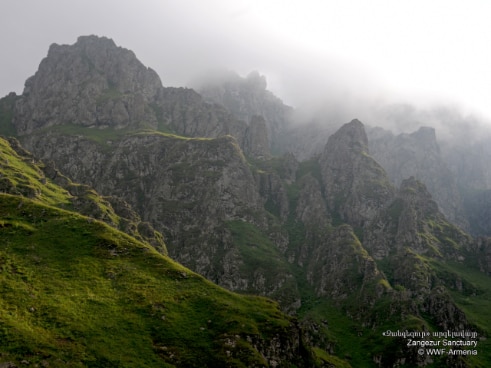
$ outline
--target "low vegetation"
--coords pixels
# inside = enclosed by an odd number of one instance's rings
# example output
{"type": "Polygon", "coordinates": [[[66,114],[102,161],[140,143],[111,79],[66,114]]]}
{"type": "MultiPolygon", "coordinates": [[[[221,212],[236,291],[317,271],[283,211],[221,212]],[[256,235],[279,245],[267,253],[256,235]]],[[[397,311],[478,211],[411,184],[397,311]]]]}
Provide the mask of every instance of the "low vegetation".
{"type": "Polygon", "coordinates": [[[13,195],[0,194],[0,227],[0,317],[1,361],[19,362],[24,361],[34,364],[49,362],[50,367],[86,367],[238,366],[260,365],[268,363],[249,340],[269,341],[273,336],[287,332],[293,321],[281,313],[276,303],[264,298],[237,295],[216,286],[145,245],[101,222],[13,195]]]}

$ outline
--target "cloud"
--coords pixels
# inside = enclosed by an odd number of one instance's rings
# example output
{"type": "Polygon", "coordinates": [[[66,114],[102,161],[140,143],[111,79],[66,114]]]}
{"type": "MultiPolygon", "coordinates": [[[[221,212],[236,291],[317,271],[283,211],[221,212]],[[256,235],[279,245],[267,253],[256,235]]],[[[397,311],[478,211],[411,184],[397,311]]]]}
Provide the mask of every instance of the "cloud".
{"type": "Polygon", "coordinates": [[[462,106],[491,115],[491,107],[487,100],[491,92],[491,76],[488,72],[491,56],[488,46],[491,42],[491,23],[485,19],[491,8],[486,1],[424,1],[398,2],[383,0],[342,2],[338,1],[218,0],[189,0],[103,1],[23,0],[4,0],[0,14],[0,33],[2,37],[2,68],[0,72],[0,96],[13,90],[20,93],[25,80],[34,73],[51,43],[72,44],[81,35],[93,34],[110,37],[119,45],[133,50],[140,60],[157,71],[165,85],[184,85],[196,75],[211,68],[224,67],[246,76],[253,69],[267,76],[269,88],[287,103],[297,106],[330,106],[334,109],[353,109],[353,115],[361,114],[365,104],[406,100],[422,103],[437,101],[458,101],[462,106]]]}

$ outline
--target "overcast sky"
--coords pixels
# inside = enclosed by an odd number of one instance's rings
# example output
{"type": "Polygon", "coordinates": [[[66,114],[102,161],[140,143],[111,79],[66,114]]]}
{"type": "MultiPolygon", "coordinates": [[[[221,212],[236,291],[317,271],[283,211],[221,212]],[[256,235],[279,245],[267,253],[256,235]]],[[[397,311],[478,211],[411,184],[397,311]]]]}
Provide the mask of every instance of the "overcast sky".
{"type": "Polygon", "coordinates": [[[256,1],[234,0],[96,0],[1,0],[0,5],[0,97],[11,91],[21,93],[26,79],[33,74],[52,43],[73,44],[80,35],[94,34],[111,38],[120,46],[133,50],[143,63],[157,71],[165,86],[183,86],[198,73],[209,68],[224,67],[244,75],[255,69],[267,77],[269,89],[289,104],[300,107],[317,98],[336,104],[347,100],[354,110],[358,101],[417,101],[421,103],[443,100],[456,102],[464,108],[491,116],[491,1],[485,0],[430,0],[359,0],[355,1],[305,0],[260,0],[256,1]]]}

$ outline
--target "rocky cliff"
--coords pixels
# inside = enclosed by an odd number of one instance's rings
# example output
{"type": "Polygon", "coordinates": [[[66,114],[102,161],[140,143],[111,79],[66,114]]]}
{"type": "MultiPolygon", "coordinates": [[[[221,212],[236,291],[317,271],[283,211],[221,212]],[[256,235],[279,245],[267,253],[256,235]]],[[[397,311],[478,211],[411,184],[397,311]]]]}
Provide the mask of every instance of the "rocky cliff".
{"type": "Polygon", "coordinates": [[[277,97],[267,90],[267,82],[265,76],[260,75],[257,71],[250,72],[244,79],[234,72],[228,71],[219,71],[214,73],[210,73],[194,82],[197,90],[203,97],[206,101],[223,106],[237,118],[246,122],[251,122],[257,119],[256,116],[261,116],[264,120],[267,129],[268,145],[269,149],[275,153],[282,152],[282,146],[285,132],[291,123],[293,111],[291,107],[287,106],[277,97]]]}
{"type": "Polygon", "coordinates": [[[112,40],[93,36],[79,38],[76,44],[70,46],[53,44],[50,48],[47,56],[40,64],[37,73],[27,80],[21,101],[17,102],[14,123],[20,136],[44,127],[65,124],[72,124],[96,128],[109,127],[120,129],[142,124],[155,128],[158,124],[149,104],[154,101],[161,84],[158,75],[152,70],[142,65],[131,51],[116,46],[112,40]]]}
{"type": "Polygon", "coordinates": [[[340,216],[343,222],[356,226],[362,226],[391,198],[393,190],[383,169],[368,153],[368,140],[362,123],[354,119],[350,124],[346,124],[330,137],[320,158],[321,172],[327,200],[330,210],[340,216]]]}
{"type": "Polygon", "coordinates": [[[390,132],[379,128],[370,130],[369,146],[374,158],[383,166],[392,181],[397,187],[404,180],[412,176],[424,183],[441,210],[450,221],[467,231],[470,227],[464,213],[462,200],[454,176],[448,167],[441,153],[436,137],[435,129],[428,127],[421,127],[416,131],[410,134],[400,134],[395,136],[390,132]]]}
{"type": "Polygon", "coordinates": [[[44,201],[60,208],[73,210],[91,218],[103,221],[112,226],[129,234],[138,240],[146,242],[163,254],[167,254],[167,250],[161,234],[155,230],[149,222],[143,222],[138,214],[120,197],[100,195],[87,185],[75,183],[57,170],[53,165],[40,162],[30,153],[23,148],[15,137],[8,140],[1,140],[0,145],[3,160],[0,164],[0,192],[23,196],[27,198],[44,201]],[[50,188],[50,183],[56,184],[55,188],[50,188]]]}
{"type": "Polygon", "coordinates": [[[248,129],[247,124],[219,106],[205,103],[201,96],[192,90],[181,88],[164,88],[157,74],[138,60],[132,51],[119,47],[110,39],[93,36],[83,36],[73,45],[60,45],[54,44],[50,47],[47,57],[43,59],[36,74],[26,81],[24,92],[15,103],[12,122],[17,134],[21,136],[43,128],[64,125],[72,125],[99,129],[110,128],[120,130],[131,130],[145,128],[172,131],[183,135],[199,137],[217,137],[228,134],[234,135],[247,154],[268,155],[269,149],[264,144],[264,132],[256,123],[252,129],[248,129]]]}
{"type": "MultiPolygon", "coordinates": [[[[2,296],[0,306],[0,367],[15,367],[27,365],[49,367],[86,366],[192,367],[213,366],[259,367],[316,366],[317,354],[304,340],[303,332],[296,320],[282,313],[277,304],[264,298],[241,296],[222,289],[156,251],[148,235],[150,227],[125,228],[126,234],[114,229],[123,223],[134,223],[115,214],[109,204],[92,189],[72,182],[43,164],[22,150],[16,141],[8,142],[0,137],[0,237],[2,241],[0,252],[0,276],[2,296]],[[103,213],[106,224],[93,217],[103,213]]],[[[132,212],[126,203],[126,212],[132,212]]]]}
{"type": "MultiPolygon", "coordinates": [[[[43,62],[22,96],[10,96],[2,128],[14,127],[20,142],[38,159],[53,163],[50,178],[64,175],[115,199],[107,201],[113,209],[133,213],[124,203],[128,203],[139,218],[164,235],[170,256],[210,280],[231,290],[268,296],[278,301],[284,311],[298,316],[303,326],[302,338],[332,355],[317,354],[318,364],[364,366],[427,365],[464,367],[468,363],[420,356],[405,345],[380,337],[387,328],[437,331],[444,329],[478,330],[483,337],[489,333],[490,325],[475,316],[476,305],[485,305],[489,299],[489,242],[485,239],[475,240],[448,222],[424,184],[414,178],[408,179],[400,172],[400,188],[396,189],[383,167],[374,158],[364,126],[358,119],[345,124],[327,139],[320,155],[300,162],[291,154],[280,156],[271,155],[265,132],[272,129],[267,117],[256,114],[245,123],[224,107],[208,103],[196,92],[190,89],[164,88],[152,81],[148,87],[140,86],[138,75],[153,73],[136,61],[129,62],[136,67],[114,67],[107,74],[100,65],[92,77],[76,79],[70,66],[79,56],[82,64],[106,65],[96,61],[106,55],[109,59],[118,52],[129,55],[127,50],[121,50],[108,39],[82,38],[73,46],[54,47],[43,62]],[[110,109],[94,109],[93,121],[83,117],[67,122],[57,117],[73,114],[71,105],[64,105],[68,87],[62,86],[46,94],[32,92],[32,86],[50,81],[48,65],[57,64],[61,76],[72,76],[72,88],[82,101],[70,100],[83,110],[104,94],[106,89],[96,90],[91,85],[91,79],[113,80],[113,106],[123,103],[129,116],[146,118],[145,123],[137,118],[122,119],[110,109]],[[99,42],[96,57],[82,51],[99,42]],[[372,351],[368,346],[376,340],[378,348],[372,351]],[[137,96],[141,99],[133,105],[128,102],[137,96]]],[[[420,138],[412,137],[401,145],[411,146],[411,139],[427,146],[433,168],[438,162],[438,151],[432,133],[422,129],[420,138]]],[[[418,172],[429,172],[418,152],[409,151],[409,161],[417,163],[418,172]]],[[[284,338],[279,335],[273,344],[260,353],[272,357],[284,338]]],[[[256,340],[252,337],[247,342],[254,345],[256,340]]],[[[287,346],[300,347],[290,341],[287,346]]]]}
{"type": "Polygon", "coordinates": [[[177,138],[169,135],[144,132],[127,135],[117,140],[112,139],[101,144],[84,136],[68,136],[64,133],[52,132],[48,134],[34,134],[23,138],[24,144],[38,154],[40,158],[53,160],[61,171],[73,178],[92,186],[102,193],[111,193],[128,201],[146,220],[158,225],[175,246],[170,251],[175,258],[192,266],[204,274],[210,276],[203,267],[199,266],[201,258],[210,268],[209,259],[213,259],[214,250],[205,246],[211,239],[214,248],[223,234],[223,222],[235,220],[251,220],[253,214],[260,210],[259,197],[255,189],[254,177],[235,139],[229,136],[213,139],[177,138]],[[189,241],[192,248],[195,241],[203,242],[202,256],[185,246],[189,241]],[[187,240],[182,240],[185,233],[187,240]]]}

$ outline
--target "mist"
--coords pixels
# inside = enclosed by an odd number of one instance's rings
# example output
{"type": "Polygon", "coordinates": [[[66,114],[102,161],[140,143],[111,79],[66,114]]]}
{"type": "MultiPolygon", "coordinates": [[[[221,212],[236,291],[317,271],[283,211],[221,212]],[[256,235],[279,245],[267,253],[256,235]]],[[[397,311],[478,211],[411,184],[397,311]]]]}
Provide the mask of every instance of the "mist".
{"type": "Polygon", "coordinates": [[[7,0],[2,2],[0,21],[3,53],[0,71],[0,97],[12,92],[22,93],[25,80],[33,74],[52,43],[73,44],[78,36],[92,34],[112,38],[117,45],[132,50],[145,65],[156,70],[165,86],[191,86],[197,77],[213,69],[222,68],[232,70],[243,76],[254,70],[266,77],[269,90],[298,111],[298,121],[307,122],[314,120],[338,124],[357,118],[369,125],[381,125],[397,131],[412,130],[416,124],[429,125],[428,121],[438,122],[437,106],[448,106],[463,117],[474,116],[470,121],[481,122],[491,117],[491,105],[487,102],[491,92],[491,75],[487,72],[491,59],[488,49],[491,26],[483,17],[489,6],[483,1],[457,2],[431,2],[416,1],[406,4],[379,0],[372,2],[355,1],[348,4],[332,1],[237,1],[231,2],[216,0],[204,2],[196,0],[170,1],[151,0],[143,2],[94,1],[66,2],[60,0],[22,1],[7,0]],[[394,111],[401,111],[400,106],[412,106],[405,113],[411,114],[402,121],[394,111]]]}

